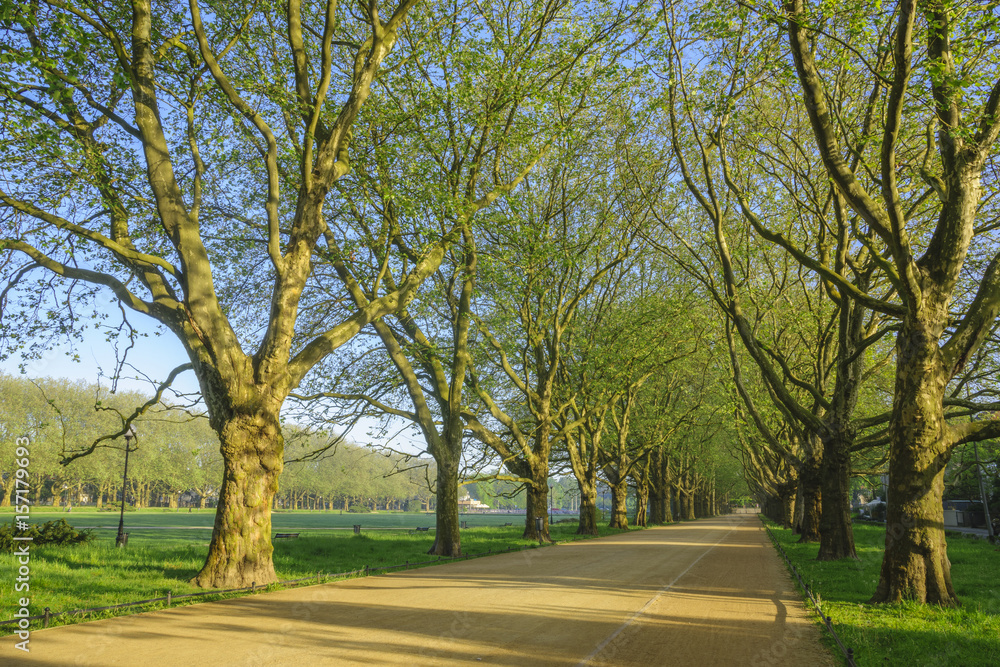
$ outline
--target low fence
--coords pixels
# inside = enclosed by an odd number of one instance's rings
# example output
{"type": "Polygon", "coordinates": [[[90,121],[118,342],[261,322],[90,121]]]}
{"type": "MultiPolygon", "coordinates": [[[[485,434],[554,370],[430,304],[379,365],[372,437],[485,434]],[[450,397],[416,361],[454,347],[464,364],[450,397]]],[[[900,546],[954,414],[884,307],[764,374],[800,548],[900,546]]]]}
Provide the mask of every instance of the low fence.
{"type": "Polygon", "coordinates": [[[762,524],[774,546],[781,555],[820,616],[828,630],[843,654],[849,667],[857,667],[854,657],[854,653],[853,649],[845,645],[833,627],[831,618],[824,613],[819,603],[814,596],[808,585],[804,582],[795,565],[791,562],[782,546],[767,524],[762,522],[762,524]]]}
{"type": "Polygon", "coordinates": [[[529,545],[516,549],[512,547],[495,551],[491,548],[486,552],[467,554],[455,557],[439,557],[435,560],[411,562],[395,565],[372,567],[366,565],[361,569],[338,573],[325,573],[319,572],[314,576],[291,580],[280,581],[258,587],[255,582],[249,587],[222,589],[173,596],[172,591],[167,591],[165,596],[121,604],[62,612],[52,612],[45,606],[43,614],[4,621],[0,621],[0,628],[26,620],[42,620],[42,628],[47,628],[53,618],[79,615],[166,602],[165,607],[170,607],[173,602],[180,599],[224,595],[232,593],[264,591],[280,588],[320,584],[331,581],[362,577],[376,573],[409,569],[421,566],[457,561],[529,549],[536,549],[539,545],[529,545]]]}

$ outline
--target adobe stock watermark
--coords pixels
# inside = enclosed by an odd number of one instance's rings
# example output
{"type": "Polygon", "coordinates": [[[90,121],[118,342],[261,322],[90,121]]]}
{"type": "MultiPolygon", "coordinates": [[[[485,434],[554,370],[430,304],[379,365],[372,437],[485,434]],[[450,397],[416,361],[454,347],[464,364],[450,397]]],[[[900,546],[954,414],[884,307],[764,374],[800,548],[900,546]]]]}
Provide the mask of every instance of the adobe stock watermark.
{"type": "Polygon", "coordinates": [[[33,538],[29,535],[23,535],[29,528],[30,509],[28,498],[29,487],[28,470],[30,463],[30,454],[28,447],[30,440],[26,437],[16,438],[14,483],[15,511],[15,532],[13,539],[15,543],[14,554],[17,565],[17,575],[15,579],[15,592],[26,595],[18,599],[18,610],[14,617],[19,619],[15,636],[22,641],[14,643],[16,649],[29,652],[30,632],[29,628],[30,580],[30,544],[33,538]]]}

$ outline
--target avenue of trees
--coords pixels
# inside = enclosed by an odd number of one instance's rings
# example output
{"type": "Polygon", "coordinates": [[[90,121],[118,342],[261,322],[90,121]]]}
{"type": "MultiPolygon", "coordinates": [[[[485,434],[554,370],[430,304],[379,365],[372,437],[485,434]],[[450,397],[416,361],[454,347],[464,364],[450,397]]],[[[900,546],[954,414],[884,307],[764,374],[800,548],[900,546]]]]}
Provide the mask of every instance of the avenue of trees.
{"type": "MultiPolygon", "coordinates": [[[[966,0],[905,0],[883,5],[798,0],[516,3],[403,0],[386,4],[201,2],[109,8],[93,0],[2,5],[0,134],[5,158],[0,196],[0,354],[32,357],[95,326],[126,351],[136,317],[150,317],[182,342],[189,358],[148,397],[115,393],[122,419],[85,425],[58,450],[68,472],[114,450],[132,421],[148,420],[177,374],[193,372],[218,450],[218,511],[209,554],[196,584],[227,587],[272,581],[270,509],[306,482],[336,475],[325,464],[364,454],[304,433],[338,432],[362,420],[385,419],[387,429],[412,428],[427,458],[396,455],[399,480],[426,477],[436,498],[435,555],[461,554],[458,503],[462,483],[525,496],[525,537],[547,540],[552,479],[574,480],[581,534],[597,532],[599,486],[610,492],[608,523],[623,528],[717,514],[748,488],[769,514],[819,544],[819,559],[856,559],[850,520],[855,491],[888,474],[886,549],[873,600],[957,604],[945,546],[942,503],[946,482],[965,486],[976,469],[996,495],[1000,288],[996,162],[1000,118],[1000,26],[992,6],[966,0]]],[[[331,502],[335,492],[314,485],[311,502],[331,502]]]]}

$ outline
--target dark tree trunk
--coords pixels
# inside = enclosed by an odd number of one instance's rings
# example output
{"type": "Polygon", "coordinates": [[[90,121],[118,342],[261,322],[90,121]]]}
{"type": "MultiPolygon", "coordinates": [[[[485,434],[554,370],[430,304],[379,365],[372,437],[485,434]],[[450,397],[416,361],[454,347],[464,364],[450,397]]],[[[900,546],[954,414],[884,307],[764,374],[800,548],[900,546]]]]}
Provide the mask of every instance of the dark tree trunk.
{"type": "Polygon", "coordinates": [[[838,560],[848,558],[857,559],[851,525],[850,484],[851,471],[850,444],[853,440],[848,433],[841,433],[840,437],[830,438],[824,442],[822,507],[820,521],[820,544],[817,560],[838,560]]]}
{"type": "Polygon", "coordinates": [[[663,455],[662,450],[655,450],[652,454],[652,461],[650,473],[650,513],[649,520],[652,525],[663,524],[670,522],[672,518],[670,507],[670,493],[667,457],[663,455]]]}
{"type": "Polygon", "coordinates": [[[208,588],[230,588],[273,583],[276,579],[272,558],[270,505],[278,487],[278,481],[282,468],[283,441],[277,415],[237,415],[223,424],[219,432],[224,459],[224,473],[208,555],[202,569],[192,581],[195,585],[208,588]]]}
{"type": "Polygon", "coordinates": [[[622,479],[619,483],[611,485],[612,499],[612,513],[609,527],[614,528],[625,529],[629,528],[627,513],[627,479],[622,479]]]}
{"type": "Polygon", "coordinates": [[[682,520],[681,497],[679,486],[675,483],[670,484],[670,512],[672,519],[672,521],[677,522],[682,520]]]}
{"type": "Polygon", "coordinates": [[[822,507],[823,466],[821,457],[808,458],[799,468],[799,486],[803,506],[801,510],[801,521],[798,527],[798,531],[800,535],[799,543],[820,542],[820,519],[822,507]]]}
{"type": "Polygon", "coordinates": [[[590,535],[595,536],[599,535],[598,528],[596,497],[596,481],[591,481],[588,483],[580,483],[580,497],[579,520],[577,535],[590,535]]]}

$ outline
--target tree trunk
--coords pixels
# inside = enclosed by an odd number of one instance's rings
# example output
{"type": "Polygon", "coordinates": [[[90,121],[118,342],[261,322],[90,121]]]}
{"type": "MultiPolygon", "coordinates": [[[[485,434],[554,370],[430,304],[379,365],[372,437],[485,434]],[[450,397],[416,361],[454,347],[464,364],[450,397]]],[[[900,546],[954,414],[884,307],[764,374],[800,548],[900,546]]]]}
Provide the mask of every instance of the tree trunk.
{"type": "Polygon", "coordinates": [[[796,511],[795,509],[797,493],[795,487],[786,489],[779,499],[781,506],[781,521],[783,528],[789,529],[793,527],[796,511]]]}
{"type": "Polygon", "coordinates": [[[4,493],[2,501],[0,501],[0,507],[11,507],[11,500],[13,489],[15,485],[13,476],[10,476],[4,489],[4,493]]]}
{"type": "Polygon", "coordinates": [[[675,482],[670,485],[669,501],[670,505],[669,511],[673,521],[676,522],[680,521],[682,516],[680,495],[680,491],[679,487],[675,482]]]}
{"type": "Polygon", "coordinates": [[[654,525],[667,523],[671,521],[667,456],[663,455],[662,450],[657,449],[651,453],[652,461],[650,468],[650,499],[649,522],[654,525]]]}
{"type": "Polygon", "coordinates": [[[647,508],[649,500],[649,489],[648,478],[636,481],[636,512],[635,525],[641,527],[647,527],[647,508]]]}
{"type": "Polygon", "coordinates": [[[799,474],[799,487],[802,506],[799,525],[800,543],[820,542],[820,519],[822,507],[822,497],[823,473],[822,460],[818,458],[808,458],[800,467],[799,474]]]}
{"type": "Polygon", "coordinates": [[[952,451],[946,442],[942,402],[948,378],[942,367],[938,338],[933,329],[906,317],[896,342],[897,362],[893,410],[889,428],[890,452],[885,548],[879,581],[872,602],[897,602],[907,600],[951,607],[959,605],[950,577],[950,567],[943,528],[943,506],[944,472],[952,451]]]}
{"type": "Polygon", "coordinates": [[[612,513],[609,525],[610,528],[629,529],[627,513],[627,478],[624,478],[616,484],[610,486],[612,494],[612,513]]]}
{"type": "Polygon", "coordinates": [[[696,519],[694,508],[694,502],[693,493],[685,490],[681,488],[680,493],[681,515],[683,520],[692,521],[696,519]]]}
{"type": "Polygon", "coordinates": [[[522,536],[524,539],[539,540],[539,534],[536,527],[536,518],[542,518],[542,527],[541,542],[552,542],[549,532],[549,526],[547,500],[547,470],[546,475],[536,480],[531,484],[527,485],[526,514],[525,530],[522,536]]]}
{"type": "Polygon", "coordinates": [[[820,544],[817,560],[823,560],[857,559],[851,523],[850,486],[851,469],[850,452],[850,444],[853,440],[849,433],[843,432],[824,441],[822,503],[820,522],[820,544]]]}
{"type": "Polygon", "coordinates": [[[238,415],[225,422],[219,432],[224,461],[224,473],[209,551],[205,564],[192,583],[205,588],[230,588],[273,583],[276,579],[272,558],[270,505],[278,487],[278,479],[282,469],[283,440],[276,414],[238,415]]]}
{"type": "Polygon", "coordinates": [[[451,557],[461,555],[460,521],[458,504],[459,486],[459,469],[458,460],[451,460],[451,457],[441,456],[439,451],[439,456],[435,457],[437,462],[436,488],[436,531],[434,543],[428,553],[434,555],[451,557]]]}
{"type": "Polygon", "coordinates": [[[178,501],[180,492],[174,491],[169,494],[169,503],[168,505],[170,509],[178,509],[178,501]]]}
{"type": "Polygon", "coordinates": [[[582,535],[590,535],[595,536],[599,535],[597,515],[597,506],[596,481],[592,480],[587,483],[578,481],[580,492],[580,503],[578,528],[575,534],[582,535]]]}

